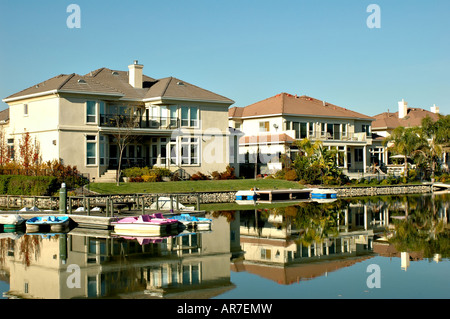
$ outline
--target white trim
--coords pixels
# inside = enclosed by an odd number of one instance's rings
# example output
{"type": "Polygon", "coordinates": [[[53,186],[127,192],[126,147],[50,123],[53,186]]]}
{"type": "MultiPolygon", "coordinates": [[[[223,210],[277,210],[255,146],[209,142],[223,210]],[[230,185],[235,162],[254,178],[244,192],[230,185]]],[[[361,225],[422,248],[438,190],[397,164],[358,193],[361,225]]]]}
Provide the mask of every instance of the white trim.
{"type": "Polygon", "coordinates": [[[164,100],[178,101],[187,102],[191,101],[194,102],[216,103],[225,104],[229,104],[231,105],[235,103],[235,102],[231,100],[229,101],[206,100],[200,99],[183,98],[169,97],[152,97],[154,98],[149,98],[141,100],[141,101],[145,102],[149,102],[158,101],[164,102],[164,100]]]}
{"type": "Polygon", "coordinates": [[[125,95],[121,93],[115,94],[117,93],[104,93],[100,92],[82,91],[73,91],[57,90],[57,93],[65,93],[74,94],[91,95],[110,96],[123,96],[125,95]]]}
{"type": "Polygon", "coordinates": [[[44,96],[47,95],[54,94],[58,93],[58,90],[49,90],[51,91],[47,91],[38,93],[30,94],[22,96],[12,98],[8,98],[1,100],[6,103],[14,101],[36,97],[44,96]]]}
{"type": "Polygon", "coordinates": [[[362,118],[357,117],[335,116],[325,115],[303,114],[298,114],[280,113],[276,113],[274,114],[257,115],[253,116],[237,117],[238,116],[230,117],[229,116],[229,120],[238,119],[250,119],[261,118],[268,117],[266,118],[273,117],[281,116],[283,117],[287,116],[294,117],[318,118],[335,119],[344,119],[357,120],[370,121],[372,122],[376,120],[374,119],[362,118]]]}
{"type": "MultiPolygon", "coordinates": [[[[6,103],[21,100],[26,99],[43,96],[53,94],[63,93],[76,94],[91,95],[116,96],[121,97],[125,95],[121,93],[103,93],[99,92],[79,91],[71,91],[59,90],[56,89],[52,90],[43,92],[30,94],[22,96],[12,98],[8,98],[1,100],[6,103]]],[[[141,101],[143,100],[139,100],[137,101],[141,101]]]]}

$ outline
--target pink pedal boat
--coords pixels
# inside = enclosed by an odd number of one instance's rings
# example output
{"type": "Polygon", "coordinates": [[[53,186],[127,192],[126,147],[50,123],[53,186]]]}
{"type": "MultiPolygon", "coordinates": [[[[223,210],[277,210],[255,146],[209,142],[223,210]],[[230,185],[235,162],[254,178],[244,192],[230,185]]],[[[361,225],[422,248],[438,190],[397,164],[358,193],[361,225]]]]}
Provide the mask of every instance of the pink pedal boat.
{"type": "Polygon", "coordinates": [[[132,236],[155,235],[166,234],[178,229],[179,222],[177,220],[173,219],[164,218],[161,213],[157,213],[152,215],[144,215],[132,217],[126,217],[119,220],[110,224],[114,227],[114,233],[118,235],[127,236],[132,236]]]}

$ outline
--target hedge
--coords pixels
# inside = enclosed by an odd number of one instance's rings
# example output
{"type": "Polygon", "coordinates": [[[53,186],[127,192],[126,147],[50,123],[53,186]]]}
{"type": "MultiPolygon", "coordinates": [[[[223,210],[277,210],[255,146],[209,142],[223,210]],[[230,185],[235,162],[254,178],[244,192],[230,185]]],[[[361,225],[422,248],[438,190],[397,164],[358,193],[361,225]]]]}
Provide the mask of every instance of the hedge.
{"type": "Polygon", "coordinates": [[[15,195],[23,195],[44,196],[51,195],[56,192],[59,188],[56,177],[48,176],[31,176],[9,175],[0,175],[0,194],[15,195]]]}

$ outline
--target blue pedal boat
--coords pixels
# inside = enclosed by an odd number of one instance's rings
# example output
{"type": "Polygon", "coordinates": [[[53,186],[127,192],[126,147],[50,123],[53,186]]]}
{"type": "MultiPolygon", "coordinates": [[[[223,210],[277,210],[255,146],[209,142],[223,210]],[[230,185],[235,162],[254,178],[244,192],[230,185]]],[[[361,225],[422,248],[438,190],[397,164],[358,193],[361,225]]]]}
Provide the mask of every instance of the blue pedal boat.
{"type": "Polygon", "coordinates": [[[179,215],[172,216],[169,218],[177,220],[185,226],[189,228],[190,227],[195,228],[199,230],[207,230],[211,229],[212,219],[205,218],[201,217],[193,216],[189,214],[181,214],[179,215]]]}
{"type": "Polygon", "coordinates": [[[39,231],[41,227],[46,226],[50,226],[51,231],[60,231],[64,229],[69,226],[70,220],[68,216],[54,216],[38,216],[30,218],[26,222],[26,228],[27,232],[34,232],[39,231]]]}

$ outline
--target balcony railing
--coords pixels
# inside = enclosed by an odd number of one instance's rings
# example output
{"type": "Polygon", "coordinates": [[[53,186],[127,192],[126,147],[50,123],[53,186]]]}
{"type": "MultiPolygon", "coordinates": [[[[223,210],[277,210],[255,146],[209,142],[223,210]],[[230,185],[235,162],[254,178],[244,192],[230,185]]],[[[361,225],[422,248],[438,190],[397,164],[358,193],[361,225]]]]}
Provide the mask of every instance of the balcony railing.
{"type": "MultiPolygon", "coordinates": [[[[336,132],[332,133],[326,132],[310,132],[304,137],[312,140],[316,140],[327,141],[325,140],[334,141],[357,141],[364,142],[371,138],[371,136],[368,137],[365,132],[352,133],[348,133],[344,134],[341,132],[336,132]]],[[[295,136],[295,130],[290,130],[288,135],[295,136]]],[[[303,137],[298,137],[297,135],[297,139],[303,139],[303,137]]]]}
{"type": "Polygon", "coordinates": [[[125,127],[130,128],[130,127],[137,128],[166,129],[175,129],[180,127],[180,119],[176,117],[155,117],[135,116],[124,115],[110,114],[104,114],[100,116],[100,121],[99,125],[101,126],[121,128],[125,127]]]}

